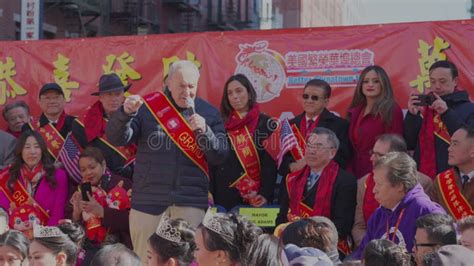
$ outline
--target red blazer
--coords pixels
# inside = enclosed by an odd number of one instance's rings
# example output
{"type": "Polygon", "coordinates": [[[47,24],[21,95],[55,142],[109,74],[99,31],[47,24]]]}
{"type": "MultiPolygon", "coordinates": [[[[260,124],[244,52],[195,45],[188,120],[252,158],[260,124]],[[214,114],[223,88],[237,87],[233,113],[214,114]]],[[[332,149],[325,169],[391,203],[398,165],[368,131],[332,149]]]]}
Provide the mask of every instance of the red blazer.
{"type": "Polygon", "coordinates": [[[366,105],[360,105],[350,109],[348,111],[350,119],[349,136],[353,149],[353,155],[351,161],[350,159],[348,170],[354,174],[358,179],[372,171],[372,164],[370,161],[370,153],[375,143],[378,136],[388,133],[394,133],[403,136],[403,113],[398,104],[395,104],[392,113],[392,124],[388,127],[385,126],[381,118],[370,114],[363,117],[356,129],[356,124],[362,111],[363,111],[366,105]]]}

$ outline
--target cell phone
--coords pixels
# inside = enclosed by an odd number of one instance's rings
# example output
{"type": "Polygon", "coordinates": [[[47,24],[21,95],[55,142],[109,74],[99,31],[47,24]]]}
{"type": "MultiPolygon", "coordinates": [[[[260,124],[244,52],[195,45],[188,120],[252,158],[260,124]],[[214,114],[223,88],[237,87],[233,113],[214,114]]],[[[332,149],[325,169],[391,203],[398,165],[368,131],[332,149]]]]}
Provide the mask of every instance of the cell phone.
{"type": "Polygon", "coordinates": [[[417,95],[417,97],[419,101],[420,102],[413,105],[420,106],[431,106],[436,99],[435,94],[434,96],[431,92],[430,94],[421,94],[417,95]]]}
{"type": "Polygon", "coordinates": [[[82,200],[85,201],[89,201],[88,193],[87,193],[88,191],[91,196],[92,194],[92,187],[90,182],[85,182],[80,185],[80,188],[82,196],[82,200]]]}

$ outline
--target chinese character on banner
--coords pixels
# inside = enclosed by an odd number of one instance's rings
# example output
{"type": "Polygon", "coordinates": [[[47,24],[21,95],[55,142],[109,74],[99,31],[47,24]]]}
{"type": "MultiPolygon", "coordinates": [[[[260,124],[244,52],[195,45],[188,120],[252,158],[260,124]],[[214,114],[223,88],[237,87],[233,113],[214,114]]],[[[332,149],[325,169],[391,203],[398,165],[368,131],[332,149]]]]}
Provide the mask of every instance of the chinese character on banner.
{"type": "Polygon", "coordinates": [[[59,53],[57,59],[53,64],[55,68],[53,72],[54,76],[55,82],[60,85],[63,90],[66,102],[70,102],[72,91],[71,93],[71,89],[78,89],[79,87],[79,83],[75,81],[69,81],[69,67],[70,59],[59,53]]]}
{"type": "Polygon", "coordinates": [[[165,78],[168,74],[170,66],[173,62],[175,62],[179,60],[187,60],[192,62],[196,65],[198,69],[202,66],[201,65],[200,61],[197,60],[195,55],[192,53],[188,51],[186,53],[186,59],[181,59],[177,56],[174,56],[167,58],[166,57],[162,59],[164,69],[163,74],[163,78],[165,78]]]}
{"type": "Polygon", "coordinates": [[[422,40],[419,40],[419,47],[417,50],[420,55],[419,61],[420,72],[419,76],[418,74],[416,79],[409,82],[410,87],[416,88],[420,93],[423,93],[425,89],[430,87],[429,78],[429,69],[431,65],[437,61],[446,60],[446,54],[441,51],[449,48],[450,44],[442,39],[436,36],[432,46],[422,40]]]}
{"type": "Polygon", "coordinates": [[[121,79],[123,84],[126,85],[128,84],[128,79],[137,80],[141,79],[141,74],[128,65],[135,61],[134,57],[127,52],[123,52],[122,54],[118,56],[111,54],[106,57],[107,64],[102,66],[104,74],[116,73],[121,79]],[[120,67],[121,68],[113,68],[117,61],[120,67]]]}
{"type": "Polygon", "coordinates": [[[11,57],[7,57],[5,62],[0,58],[0,105],[6,104],[6,98],[10,98],[14,99],[17,95],[26,95],[27,91],[20,85],[15,82],[13,78],[16,74],[15,67],[15,63],[11,57]],[[12,89],[8,89],[9,86],[12,89]]]}

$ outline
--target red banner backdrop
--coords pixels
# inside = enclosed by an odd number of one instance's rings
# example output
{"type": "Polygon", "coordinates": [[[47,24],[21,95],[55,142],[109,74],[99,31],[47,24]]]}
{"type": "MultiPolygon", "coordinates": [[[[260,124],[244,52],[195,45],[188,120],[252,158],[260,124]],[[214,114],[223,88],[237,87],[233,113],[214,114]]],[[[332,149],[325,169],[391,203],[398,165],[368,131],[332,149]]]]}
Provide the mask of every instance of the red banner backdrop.
{"type": "MultiPolygon", "coordinates": [[[[474,20],[431,22],[283,30],[196,33],[184,34],[114,37],[85,39],[0,42],[0,106],[21,99],[28,102],[35,117],[41,113],[37,102],[39,88],[45,83],[57,81],[65,90],[68,103],[65,108],[69,114],[79,115],[98,98],[89,95],[96,90],[99,78],[104,73],[117,72],[125,83],[132,83],[131,93],[143,95],[154,90],[161,90],[170,63],[179,59],[193,60],[202,70],[198,94],[216,106],[220,103],[224,83],[228,77],[235,73],[245,73],[255,85],[262,110],[273,116],[284,116],[301,112],[301,97],[303,85],[311,78],[321,78],[326,80],[334,87],[329,107],[344,117],[360,72],[365,66],[377,64],[383,67],[390,76],[398,103],[405,108],[409,93],[414,90],[422,91],[430,85],[427,70],[434,61],[447,58],[455,63],[460,71],[460,87],[472,91],[474,82],[474,20]]],[[[5,123],[2,119],[0,126],[5,129],[5,123]]]]}

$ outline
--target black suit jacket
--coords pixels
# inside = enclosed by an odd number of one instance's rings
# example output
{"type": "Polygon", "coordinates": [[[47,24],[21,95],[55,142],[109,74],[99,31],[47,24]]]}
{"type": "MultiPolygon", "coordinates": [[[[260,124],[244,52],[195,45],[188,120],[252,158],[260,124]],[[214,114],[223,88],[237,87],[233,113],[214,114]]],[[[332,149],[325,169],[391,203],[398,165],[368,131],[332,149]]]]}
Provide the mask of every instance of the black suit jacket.
{"type": "MultiPolygon", "coordinates": [[[[323,127],[329,129],[335,133],[340,142],[340,146],[338,150],[334,159],[344,170],[347,163],[351,156],[352,150],[348,135],[349,123],[348,121],[337,116],[332,113],[325,108],[320,115],[319,121],[317,127],[323,127]]],[[[291,154],[288,152],[284,157],[282,162],[279,168],[279,174],[285,177],[289,172],[289,164],[295,161],[291,154]]],[[[290,124],[295,124],[299,127],[302,119],[305,119],[305,111],[303,113],[290,120],[290,124]]]]}
{"type": "MultiPolygon", "coordinates": [[[[340,237],[345,237],[350,234],[354,220],[355,209],[356,205],[357,183],[356,178],[351,174],[340,168],[334,184],[334,186],[331,197],[330,211],[331,215],[330,219],[334,222],[340,237]]],[[[287,222],[287,215],[290,201],[286,183],[286,177],[282,184],[280,196],[280,211],[277,217],[276,222],[277,225],[282,223],[287,222]]],[[[303,202],[309,206],[314,206],[315,197],[319,181],[318,181],[307,194],[304,194],[305,198],[303,202]]],[[[297,178],[306,178],[301,176],[297,178]]]]}

